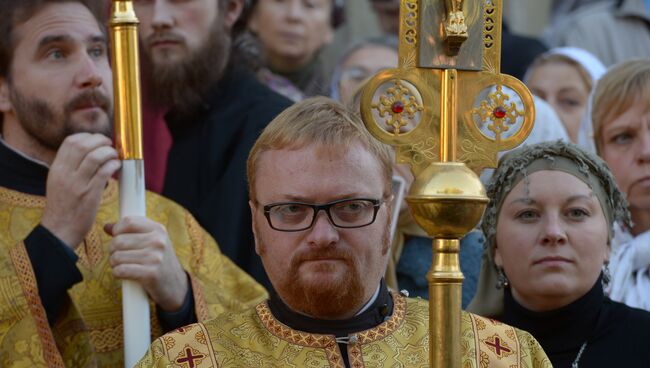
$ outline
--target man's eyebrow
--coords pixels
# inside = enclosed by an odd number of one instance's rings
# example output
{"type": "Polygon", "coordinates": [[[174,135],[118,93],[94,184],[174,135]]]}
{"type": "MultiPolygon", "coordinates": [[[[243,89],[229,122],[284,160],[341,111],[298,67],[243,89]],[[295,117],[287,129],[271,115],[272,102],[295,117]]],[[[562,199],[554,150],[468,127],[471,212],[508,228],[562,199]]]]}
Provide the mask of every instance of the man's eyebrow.
{"type": "MultiPolygon", "coordinates": [[[[40,49],[48,45],[56,43],[68,43],[73,42],[73,38],[68,35],[50,35],[42,38],[39,43],[38,48],[40,49]]],[[[86,43],[100,43],[107,44],[108,42],[106,36],[102,35],[95,35],[87,37],[86,43]]]]}
{"type": "Polygon", "coordinates": [[[49,35],[51,36],[46,36],[41,39],[38,45],[39,50],[40,49],[48,45],[55,43],[64,43],[71,42],[73,38],[67,35],[49,35]]]}
{"type": "Polygon", "coordinates": [[[88,37],[88,41],[90,43],[102,43],[107,44],[108,42],[107,37],[103,35],[96,35],[88,37]]]}

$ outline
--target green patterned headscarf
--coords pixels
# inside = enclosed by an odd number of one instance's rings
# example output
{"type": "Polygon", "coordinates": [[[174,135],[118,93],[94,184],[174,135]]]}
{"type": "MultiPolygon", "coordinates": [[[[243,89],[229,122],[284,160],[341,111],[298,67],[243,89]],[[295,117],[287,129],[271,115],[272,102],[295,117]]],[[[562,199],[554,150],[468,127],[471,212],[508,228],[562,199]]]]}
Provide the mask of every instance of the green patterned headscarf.
{"type": "Polygon", "coordinates": [[[619,191],[615,181],[605,162],[595,155],[585,151],[574,144],[560,141],[541,143],[520,148],[503,156],[486,189],[490,201],[484,214],[481,226],[486,239],[477,293],[467,309],[471,312],[496,319],[503,313],[503,290],[497,289],[497,268],[494,262],[495,242],[498,216],[503,202],[512,189],[521,181],[527,182],[532,173],[544,170],[556,170],[569,173],[587,184],[598,199],[607,220],[609,237],[611,242],[614,221],[628,226],[631,222],[626,200],[623,194],[619,191]]]}

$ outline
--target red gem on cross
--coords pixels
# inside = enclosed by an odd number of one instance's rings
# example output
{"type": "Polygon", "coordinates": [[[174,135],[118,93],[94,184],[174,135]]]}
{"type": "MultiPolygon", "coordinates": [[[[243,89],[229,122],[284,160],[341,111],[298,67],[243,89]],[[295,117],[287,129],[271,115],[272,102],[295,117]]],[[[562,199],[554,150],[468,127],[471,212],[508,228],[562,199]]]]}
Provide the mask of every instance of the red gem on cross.
{"type": "Polygon", "coordinates": [[[403,112],[405,107],[403,102],[401,101],[396,101],[392,104],[391,108],[393,113],[398,114],[402,113],[403,112]]]}
{"type": "Polygon", "coordinates": [[[507,113],[505,109],[504,108],[499,106],[494,109],[493,112],[494,117],[501,119],[505,118],[507,113]]]}

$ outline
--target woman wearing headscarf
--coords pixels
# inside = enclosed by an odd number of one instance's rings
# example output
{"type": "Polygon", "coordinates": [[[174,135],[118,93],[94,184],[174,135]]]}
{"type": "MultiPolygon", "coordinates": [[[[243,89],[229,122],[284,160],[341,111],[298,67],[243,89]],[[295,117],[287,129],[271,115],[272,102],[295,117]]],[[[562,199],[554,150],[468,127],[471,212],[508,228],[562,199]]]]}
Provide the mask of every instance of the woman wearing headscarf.
{"type": "Polygon", "coordinates": [[[614,179],[603,161],[573,144],[558,141],[523,147],[504,156],[486,190],[490,200],[481,225],[486,237],[486,245],[477,294],[467,310],[478,314],[497,319],[531,333],[540,343],[555,367],[650,367],[650,360],[645,349],[650,338],[650,313],[612,301],[605,296],[602,284],[608,281],[607,263],[614,222],[629,223],[629,217],[624,196],[618,191],[614,179]]]}
{"type": "Polygon", "coordinates": [[[609,165],[620,188],[626,195],[630,208],[632,224],[619,224],[613,244],[611,298],[634,307],[650,310],[650,59],[629,61],[612,67],[598,83],[594,92],[592,117],[598,153],[609,165]]]}
{"type": "Polygon", "coordinates": [[[590,151],[594,152],[593,133],[587,113],[590,99],[590,94],[597,81],[606,72],[606,67],[597,57],[585,50],[574,47],[558,47],[550,50],[539,56],[528,69],[523,80],[533,93],[546,101],[554,108],[568,132],[571,141],[590,151]]]}

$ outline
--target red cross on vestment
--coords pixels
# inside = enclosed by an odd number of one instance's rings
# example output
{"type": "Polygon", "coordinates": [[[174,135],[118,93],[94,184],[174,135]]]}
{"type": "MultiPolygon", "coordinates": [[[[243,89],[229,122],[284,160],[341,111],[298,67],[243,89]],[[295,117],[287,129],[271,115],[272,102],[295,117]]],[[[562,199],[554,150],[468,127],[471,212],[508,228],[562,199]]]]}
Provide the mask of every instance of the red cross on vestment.
{"type": "Polygon", "coordinates": [[[501,340],[498,336],[494,336],[494,340],[492,341],[487,340],[486,339],[485,344],[490,346],[493,347],[495,352],[497,356],[501,357],[502,353],[502,351],[506,353],[510,353],[513,351],[505,345],[501,345],[501,340]]]}
{"type": "Polygon", "coordinates": [[[196,367],[195,360],[200,360],[206,357],[205,356],[205,355],[198,353],[197,355],[193,355],[192,351],[190,347],[186,347],[185,350],[185,357],[183,357],[176,359],[176,363],[180,364],[187,363],[188,367],[190,368],[194,368],[196,367]]]}

